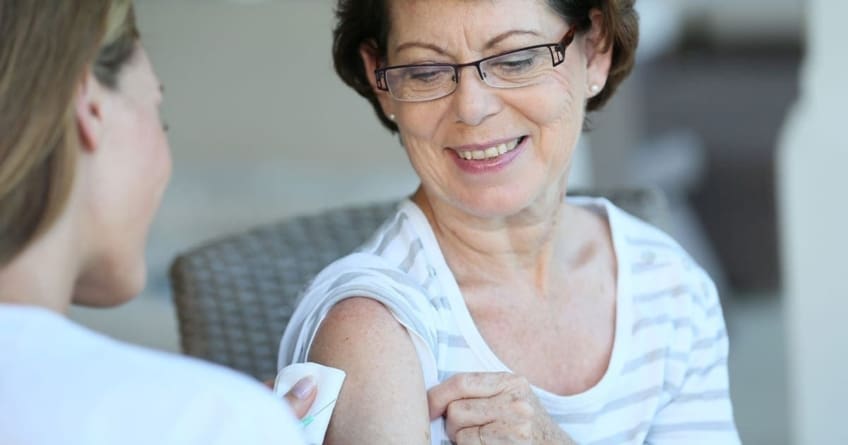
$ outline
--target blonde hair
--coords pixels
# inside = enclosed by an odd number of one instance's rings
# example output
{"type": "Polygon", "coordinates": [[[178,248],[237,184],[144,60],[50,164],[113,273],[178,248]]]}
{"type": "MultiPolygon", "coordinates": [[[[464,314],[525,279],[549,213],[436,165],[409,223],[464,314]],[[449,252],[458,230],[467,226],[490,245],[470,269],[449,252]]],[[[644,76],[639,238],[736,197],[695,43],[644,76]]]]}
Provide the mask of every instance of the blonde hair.
{"type": "Polygon", "coordinates": [[[86,73],[91,70],[99,83],[115,89],[121,68],[133,55],[138,37],[131,0],[1,0],[0,5],[0,128],[0,265],[5,265],[38,237],[50,228],[64,209],[74,180],[78,140],[74,107],[74,98],[86,73]]]}

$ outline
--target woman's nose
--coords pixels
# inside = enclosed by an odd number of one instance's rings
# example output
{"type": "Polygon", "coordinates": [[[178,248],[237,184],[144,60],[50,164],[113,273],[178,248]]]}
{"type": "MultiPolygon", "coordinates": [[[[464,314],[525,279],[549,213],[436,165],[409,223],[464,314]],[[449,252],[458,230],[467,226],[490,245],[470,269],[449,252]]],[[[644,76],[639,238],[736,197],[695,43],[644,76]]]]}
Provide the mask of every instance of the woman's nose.
{"type": "Polygon", "coordinates": [[[497,90],[489,86],[481,79],[477,70],[472,67],[466,67],[465,72],[459,75],[458,83],[451,99],[456,113],[457,121],[472,126],[479,125],[489,117],[500,111],[502,104],[497,90]]]}

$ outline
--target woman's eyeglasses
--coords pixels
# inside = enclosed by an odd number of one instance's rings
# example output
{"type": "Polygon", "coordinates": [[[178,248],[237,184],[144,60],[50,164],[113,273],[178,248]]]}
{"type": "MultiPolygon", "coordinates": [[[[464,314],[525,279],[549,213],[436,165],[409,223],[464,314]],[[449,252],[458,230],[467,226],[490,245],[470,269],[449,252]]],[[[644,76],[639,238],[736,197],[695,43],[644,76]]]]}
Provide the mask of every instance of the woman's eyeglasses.
{"type": "Polygon", "coordinates": [[[518,49],[464,64],[425,64],[392,66],[375,69],[377,88],[388,92],[395,99],[400,101],[417,102],[434,100],[450,95],[455,91],[459,81],[461,68],[474,66],[480,77],[487,85],[497,88],[517,88],[531,85],[539,82],[565,60],[565,50],[574,39],[574,27],[557,43],[537,45],[518,49]]]}

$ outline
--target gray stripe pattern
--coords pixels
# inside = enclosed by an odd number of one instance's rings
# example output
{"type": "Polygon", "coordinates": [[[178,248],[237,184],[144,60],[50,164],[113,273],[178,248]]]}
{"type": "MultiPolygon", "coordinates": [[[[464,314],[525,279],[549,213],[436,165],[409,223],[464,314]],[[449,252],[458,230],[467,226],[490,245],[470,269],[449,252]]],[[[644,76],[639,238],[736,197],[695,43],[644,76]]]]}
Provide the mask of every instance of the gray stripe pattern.
{"type": "Polygon", "coordinates": [[[646,433],[650,427],[650,422],[642,422],[632,428],[607,437],[603,439],[591,442],[587,445],[618,445],[624,443],[632,442],[637,437],[646,433]]]}
{"type": "Polygon", "coordinates": [[[365,274],[361,273],[352,272],[348,272],[340,275],[332,284],[329,288],[333,289],[344,286],[354,280],[365,276],[365,274]]]}
{"type": "Polygon", "coordinates": [[[710,308],[706,310],[706,316],[709,318],[722,314],[722,311],[720,303],[716,303],[715,305],[710,308]]]}
{"type": "Polygon", "coordinates": [[[392,279],[395,285],[393,287],[397,288],[397,286],[405,286],[413,289],[426,295],[426,291],[418,282],[414,281],[410,275],[402,273],[398,271],[390,269],[374,268],[373,270],[387,276],[387,277],[392,279]]]}
{"type": "Polygon", "coordinates": [[[713,432],[722,432],[735,431],[735,425],[731,422],[690,422],[684,423],[662,425],[654,425],[651,429],[651,434],[659,434],[674,433],[684,431],[713,432]]]}
{"type": "Polygon", "coordinates": [[[639,274],[665,268],[672,266],[672,263],[666,263],[668,262],[660,263],[652,263],[636,263],[631,266],[631,270],[633,274],[639,274]]]}
{"type": "Polygon", "coordinates": [[[398,216],[392,224],[391,228],[386,231],[380,243],[374,253],[378,256],[382,256],[389,244],[397,238],[403,227],[403,223],[406,221],[407,217],[405,213],[399,213],[398,216]]]}
{"type": "Polygon", "coordinates": [[[633,335],[637,334],[641,330],[655,326],[671,323],[675,330],[679,330],[684,328],[688,328],[692,330],[694,335],[698,335],[699,331],[690,318],[680,318],[672,319],[667,313],[659,316],[643,318],[634,323],[632,330],[633,335]]]}
{"type": "Polygon", "coordinates": [[[660,248],[678,251],[680,250],[680,248],[670,243],[663,242],[658,240],[650,239],[646,239],[631,237],[626,237],[626,242],[632,246],[643,247],[647,247],[660,248]]]}
{"type": "Polygon", "coordinates": [[[418,255],[423,249],[423,244],[420,239],[416,239],[410,247],[408,252],[405,258],[399,267],[403,272],[408,273],[412,267],[418,255]]]}
{"type": "Polygon", "coordinates": [[[447,332],[441,331],[437,331],[437,340],[438,344],[443,345],[454,348],[469,348],[469,347],[464,337],[458,335],[454,335],[447,332]]]}
{"type": "Polygon", "coordinates": [[[702,294],[698,292],[693,291],[689,293],[692,299],[692,300],[697,306],[706,311],[708,309],[707,306],[706,297],[702,294]]]}
{"type": "Polygon", "coordinates": [[[692,346],[692,350],[709,349],[713,347],[717,342],[721,341],[727,337],[727,333],[725,329],[721,329],[715,336],[708,338],[701,339],[694,342],[692,346]]]}
{"type": "Polygon", "coordinates": [[[644,366],[664,359],[669,360],[675,360],[684,362],[688,361],[688,354],[680,352],[670,352],[668,348],[660,348],[647,353],[641,357],[632,360],[626,363],[623,368],[622,373],[625,374],[632,372],[644,366]]]}
{"type": "Polygon", "coordinates": [[[696,368],[690,368],[685,375],[685,380],[692,376],[699,376],[703,377],[711,373],[714,369],[725,367],[727,364],[727,357],[723,357],[712,364],[704,367],[696,368]]]}
{"type": "Polygon", "coordinates": [[[606,404],[598,411],[591,413],[579,413],[556,415],[551,416],[554,421],[559,424],[567,423],[568,424],[589,424],[593,423],[600,417],[609,413],[609,412],[624,408],[637,404],[644,403],[645,401],[659,397],[662,391],[662,387],[656,386],[632,394],[610,402],[606,404]]]}
{"type": "Polygon", "coordinates": [[[687,292],[687,287],[683,285],[679,285],[671,288],[659,290],[659,291],[647,293],[635,296],[634,299],[635,302],[640,303],[648,302],[663,298],[670,297],[674,298],[683,295],[687,292]]]}
{"type": "Polygon", "coordinates": [[[679,394],[675,399],[675,403],[678,404],[694,402],[701,402],[721,400],[728,400],[730,397],[729,392],[726,388],[722,390],[706,391],[699,393],[687,394],[689,393],[679,394]]]}
{"type": "Polygon", "coordinates": [[[435,275],[432,274],[428,274],[427,278],[425,280],[422,284],[421,286],[427,291],[429,291],[431,286],[435,280],[435,275]]]}
{"type": "Polygon", "coordinates": [[[665,380],[663,384],[663,393],[669,397],[669,402],[676,398],[681,391],[683,386],[678,386],[672,383],[667,380],[665,380]]]}
{"type": "Polygon", "coordinates": [[[439,310],[446,310],[450,311],[452,309],[448,299],[444,296],[437,296],[430,300],[434,307],[439,310]]]}

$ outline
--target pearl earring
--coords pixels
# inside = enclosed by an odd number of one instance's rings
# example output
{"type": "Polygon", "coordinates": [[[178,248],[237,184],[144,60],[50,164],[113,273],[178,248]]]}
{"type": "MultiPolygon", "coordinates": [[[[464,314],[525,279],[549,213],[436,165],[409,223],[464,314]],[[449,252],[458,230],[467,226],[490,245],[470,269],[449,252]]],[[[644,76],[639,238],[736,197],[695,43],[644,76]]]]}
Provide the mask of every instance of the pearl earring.
{"type": "Polygon", "coordinates": [[[590,90],[592,94],[597,94],[601,89],[600,85],[594,84],[592,86],[591,84],[590,90]]]}
{"type": "Polygon", "coordinates": [[[394,121],[395,121],[396,118],[394,114],[390,114],[387,116],[389,120],[394,121]]]}

